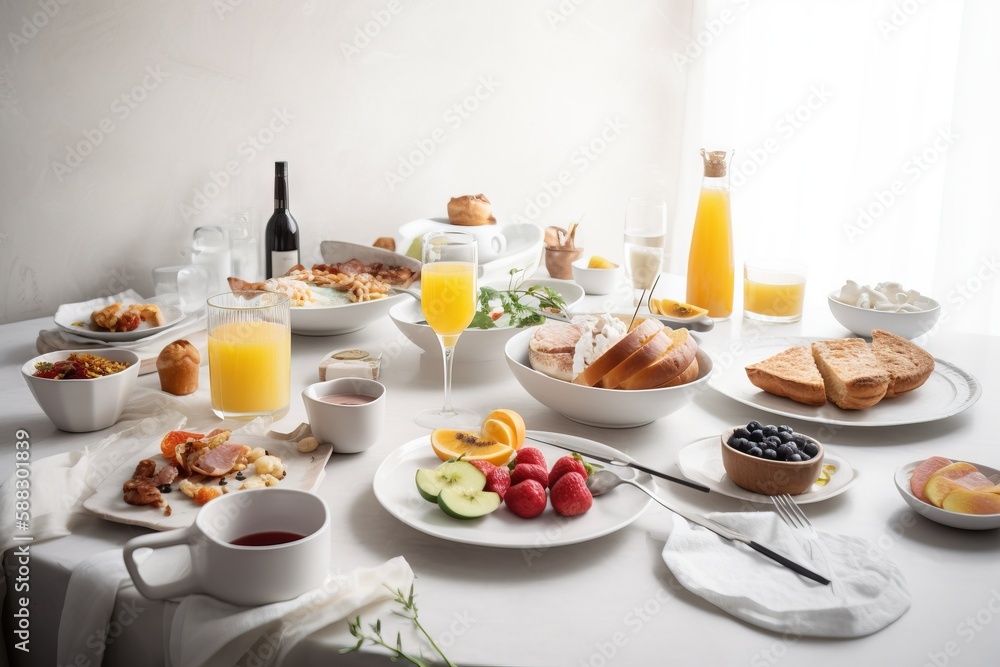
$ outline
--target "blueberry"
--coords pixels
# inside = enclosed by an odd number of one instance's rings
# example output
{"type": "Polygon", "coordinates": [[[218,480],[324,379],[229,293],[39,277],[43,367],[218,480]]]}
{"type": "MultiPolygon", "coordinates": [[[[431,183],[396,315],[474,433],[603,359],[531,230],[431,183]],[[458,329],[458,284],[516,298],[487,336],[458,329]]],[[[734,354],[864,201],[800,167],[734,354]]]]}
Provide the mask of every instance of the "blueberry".
{"type": "Polygon", "coordinates": [[[160,492],[163,493],[169,493],[173,491],[172,486],[169,484],[164,484],[157,487],[160,492]]]}
{"type": "Polygon", "coordinates": [[[765,449],[763,452],[763,458],[770,460],[777,460],[778,456],[777,455],[777,451],[774,449],[765,449]]]}
{"type": "Polygon", "coordinates": [[[765,443],[770,443],[777,447],[783,444],[780,438],[775,435],[765,437],[765,443]]]}
{"type": "Polygon", "coordinates": [[[763,442],[765,437],[761,429],[754,429],[750,434],[750,440],[758,443],[763,442]]]}
{"type": "Polygon", "coordinates": [[[801,454],[797,453],[793,453],[787,460],[790,462],[799,462],[803,460],[801,454]]]}
{"type": "Polygon", "coordinates": [[[773,442],[768,439],[767,438],[763,444],[762,442],[762,448],[766,450],[772,450],[776,451],[778,446],[773,442]]]}
{"type": "Polygon", "coordinates": [[[736,447],[739,439],[735,434],[732,434],[726,441],[727,444],[733,447],[736,447]]]}
{"type": "Polygon", "coordinates": [[[776,427],[772,425],[766,425],[762,430],[766,437],[774,436],[778,436],[778,431],[776,427]]]}
{"type": "Polygon", "coordinates": [[[815,443],[811,442],[807,442],[802,448],[802,452],[810,456],[810,458],[816,456],[819,452],[819,448],[815,443]]]}
{"type": "Polygon", "coordinates": [[[779,425],[777,428],[779,432],[787,433],[791,434],[795,432],[793,430],[790,426],[786,425],[779,425]]]}
{"type": "Polygon", "coordinates": [[[806,461],[811,460],[812,457],[804,452],[799,452],[799,454],[798,454],[801,458],[801,460],[806,461]]]}
{"type": "Polygon", "coordinates": [[[761,430],[763,427],[759,421],[754,420],[747,423],[747,427],[748,431],[761,430]]]}
{"type": "Polygon", "coordinates": [[[736,428],[733,433],[733,436],[739,438],[749,438],[751,432],[747,428],[743,427],[736,428]]]}
{"type": "Polygon", "coordinates": [[[783,431],[779,431],[778,437],[780,438],[781,442],[785,443],[794,441],[791,433],[783,431]]]}
{"type": "Polygon", "coordinates": [[[746,453],[752,456],[757,457],[762,457],[764,451],[757,447],[751,447],[746,453]]]}
{"type": "Polygon", "coordinates": [[[785,443],[778,447],[776,451],[778,456],[779,460],[785,461],[789,460],[789,457],[797,453],[789,444],[785,443]]]}
{"type": "Polygon", "coordinates": [[[795,433],[792,440],[800,445],[804,445],[809,441],[807,437],[801,434],[795,433]]]}

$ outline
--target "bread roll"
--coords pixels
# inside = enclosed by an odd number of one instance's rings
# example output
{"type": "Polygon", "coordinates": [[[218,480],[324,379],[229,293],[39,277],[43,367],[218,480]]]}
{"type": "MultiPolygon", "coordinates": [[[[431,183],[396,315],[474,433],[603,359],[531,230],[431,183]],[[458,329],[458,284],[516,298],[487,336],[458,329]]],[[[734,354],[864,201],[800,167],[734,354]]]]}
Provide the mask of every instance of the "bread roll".
{"type": "Polygon", "coordinates": [[[492,213],[491,203],[483,194],[475,195],[469,195],[452,198],[449,202],[447,207],[449,220],[453,225],[466,226],[477,226],[497,223],[492,213]]]}
{"type": "Polygon", "coordinates": [[[176,395],[186,395],[192,393],[198,389],[201,358],[198,349],[186,340],[181,339],[173,342],[163,348],[157,358],[156,364],[162,391],[176,395]]]}
{"type": "Polygon", "coordinates": [[[933,356],[910,341],[885,331],[876,329],[872,331],[872,349],[876,357],[889,373],[890,379],[885,398],[891,398],[919,387],[928,379],[934,370],[935,364],[933,356]]]}
{"type": "Polygon", "coordinates": [[[779,396],[787,397],[802,404],[822,406],[826,404],[826,391],[823,378],[818,369],[809,348],[803,345],[790,348],[762,361],[745,367],[746,374],[751,383],[766,392],[779,396]]]}
{"type": "Polygon", "coordinates": [[[395,239],[391,237],[378,237],[373,244],[374,247],[385,249],[395,253],[396,247],[395,239]]]}
{"type": "Polygon", "coordinates": [[[573,362],[576,345],[582,334],[580,328],[572,324],[555,322],[549,322],[535,329],[529,341],[528,348],[529,364],[533,369],[555,378],[571,382],[573,378],[573,362]]]}
{"type": "Polygon", "coordinates": [[[812,342],[812,354],[823,379],[828,399],[842,409],[862,409],[878,403],[885,395],[889,386],[889,374],[878,360],[865,341],[860,338],[850,338],[812,342]]]}
{"type": "Polygon", "coordinates": [[[637,351],[654,335],[664,327],[656,320],[650,318],[643,320],[639,323],[619,341],[590,363],[588,367],[573,379],[573,383],[596,387],[603,377],[627,358],[637,351]]]}
{"type": "Polygon", "coordinates": [[[686,371],[695,359],[697,350],[697,343],[685,328],[670,330],[665,328],[666,335],[670,342],[668,348],[653,361],[618,385],[618,388],[629,390],[646,389],[658,387],[670,382],[686,371]]]}

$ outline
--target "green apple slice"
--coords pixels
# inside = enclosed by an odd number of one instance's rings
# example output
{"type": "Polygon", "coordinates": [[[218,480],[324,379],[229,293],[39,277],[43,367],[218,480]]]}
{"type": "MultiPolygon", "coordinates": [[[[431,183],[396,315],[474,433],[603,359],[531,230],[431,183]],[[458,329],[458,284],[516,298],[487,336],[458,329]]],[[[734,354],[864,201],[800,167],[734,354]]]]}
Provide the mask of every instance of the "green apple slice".
{"type": "Polygon", "coordinates": [[[437,501],[442,510],[450,516],[460,519],[474,519],[479,518],[496,510],[501,502],[500,495],[494,492],[469,490],[458,486],[451,486],[441,489],[437,501]]]}
{"type": "Polygon", "coordinates": [[[465,461],[444,462],[435,469],[418,469],[416,473],[416,484],[421,496],[426,500],[433,503],[437,503],[440,492],[444,489],[450,487],[458,487],[472,491],[482,491],[486,483],[486,477],[479,469],[465,461]]]}

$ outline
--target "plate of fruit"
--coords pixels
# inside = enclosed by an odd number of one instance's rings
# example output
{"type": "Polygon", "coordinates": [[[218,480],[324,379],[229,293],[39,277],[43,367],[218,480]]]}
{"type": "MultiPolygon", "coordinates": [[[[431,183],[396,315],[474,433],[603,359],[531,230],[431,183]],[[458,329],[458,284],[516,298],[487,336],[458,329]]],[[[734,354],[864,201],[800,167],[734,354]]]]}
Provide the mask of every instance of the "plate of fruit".
{"type": "Polygon", "coordinates": [[[898,492],[915,512],[933,521],[952,527],[971,530],[984,530],[1000,528],[1000,470],[964,461],[955,461],[939,456],[934,456],[925,460],[912,462],[903,466],[895,473],[894,479],[898,492]]]}
{"type": "MultiPolygon", "coordinates": [[[[375,474],[373,485],[376,498],[387,511],[402,522],[426,534],[454,542],[506,548],[542,548],[579,543],[615,532],[638,518],[651,501],[647,495],[636,493],[622,493],[593,498],[585,484],[589,465],[581,456],[557,448],[530,442],[533,435],[577,450],[614,457],[625,457],[617,450],[584,438],[551,432],[526,432],[520,416],[508,409],[491,412],[478,431],[435,430],[432,434],[406,443],[384,460],[375,474]]],[[[654,490],[650,476],[627,469],[617,472],[654,490]]]]}

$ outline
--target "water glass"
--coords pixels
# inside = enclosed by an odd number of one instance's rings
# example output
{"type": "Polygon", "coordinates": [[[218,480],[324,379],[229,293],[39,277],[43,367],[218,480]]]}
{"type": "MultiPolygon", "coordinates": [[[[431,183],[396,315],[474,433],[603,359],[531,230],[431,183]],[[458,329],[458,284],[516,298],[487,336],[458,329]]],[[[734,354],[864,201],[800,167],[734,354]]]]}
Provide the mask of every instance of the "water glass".
{"type": "Polygon", "coordinates": [[[192,244],[192,262],[205,268],[208,273],[208,284],[210,293],[222,292],[228,290],[228,279],[232,274],[233,262],[228,229],[217,225],[208,225],[194,229],[192,244]]]}
{"type": "Polygon", "coordinates": [[[651,289],[663,266],[667,229],[666,201],[634,197],[628,201],[625,219],[624,238],[624,262],[627,278],[635,290],[647,290],[651,289]]]}
{"type": "Polygon", "coordinates": [[[204,307],[206,298],[209,294],[209,276],[206,268],[199,265],[175,265],[153,268],[152,273],[154,288],[154,295],[159,296],[176,297],[178,306],[185,313],[191,313],[204,307]]]}
{"type": "Polygon", "coordinates": [[[249,419],[261,416],[281,416],[288,410],[290,399],[290,301],[287,295],[262,291],[240,291],[215,295],[208,299],[208,350],[212,409],[220,418],[249,419]]]}

